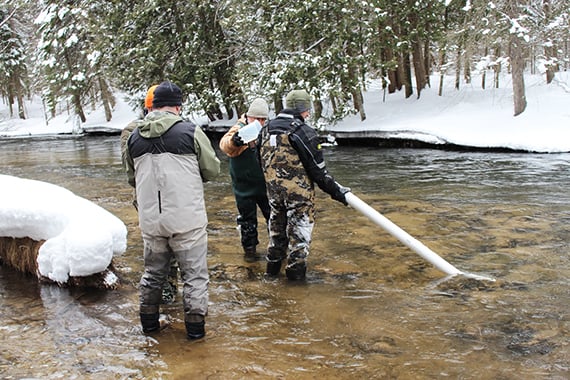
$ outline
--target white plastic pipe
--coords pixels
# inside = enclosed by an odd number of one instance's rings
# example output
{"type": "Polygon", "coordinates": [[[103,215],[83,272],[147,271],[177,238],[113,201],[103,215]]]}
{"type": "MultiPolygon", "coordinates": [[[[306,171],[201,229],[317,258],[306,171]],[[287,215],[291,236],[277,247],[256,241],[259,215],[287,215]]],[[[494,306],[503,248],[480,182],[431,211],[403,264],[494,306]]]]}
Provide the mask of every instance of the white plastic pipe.
{"type": "Polygon", "coordinates": [[[460,274],[465,275],[465,274],[446,261],[430,249],[378,212],[351,192],[345,194],[347,203],[354,208],[359,211],[399,240],[423,258],[432,264],[438,269],[447,274],[452,276],[460,274]]]}

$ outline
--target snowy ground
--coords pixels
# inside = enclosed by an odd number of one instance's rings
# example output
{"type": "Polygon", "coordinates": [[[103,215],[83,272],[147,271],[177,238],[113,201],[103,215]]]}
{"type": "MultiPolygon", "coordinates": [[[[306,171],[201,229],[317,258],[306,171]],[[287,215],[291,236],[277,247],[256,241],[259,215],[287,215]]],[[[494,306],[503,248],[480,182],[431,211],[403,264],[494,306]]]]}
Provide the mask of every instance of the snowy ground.
{"type": "MultiPolygon", "coordinates": [[[[460,90],[455,90],[451,81],[447,81],[442,96],[437,96],[437,87],[422,92],[419,100],[415,97],[405,99],[400,95],[388,95],[385,102],[381,90],[372,86],[365,95],[365,105],[367,113],[367,119],[361,123],[359,116],[348,118],[337,126],[328,128],[332,131],[356,131],[365,130],[396,131],[400,137],[429,142],[444,141],[458,145],[477,147],[496,147],[525,150],[537,152],[570,152],[570,72],[558,73],[554,83],[546,85],[544,76],[529,76],[525,79],[527,103],[526,111],[517,117],[512,116],[514,112],[510,77],[501,78],[503,88],[481,88],[480,78],[475,78],[470,85],[463,84],[460,90]]],[[[437,84],[434,76],[432,83],[437,84]]]]}
{"type": "MultiPolygon", "coordinates": [[[[546,85],[544,75],[527,76],[525,80],[528,107],[523,114],[514,118],[510,76],[506,75],[500,79],[500,88],[489,88],[489,77],[486,90],[481,89],[481,79],[475,75],[471,84],[462,84],[460,90],[454,90],[454,78],[447,78],[442,96],[437,95],[438,76],[432,78],[433,87],[424,90],[418,100],[415,95],[405,100],[402,92],[384,95],[377,81],[370,84],[365,95],[366,120],[361,122],[358,115],[346,119],[334,126],[329,126],[327,130],[336,132],[347,131],[383,131],[394,132],[391,136],[430,142],[442,141],[463,146],[508,148],[536,152],[570,152],[570,72],[557,73],[553,84],[546,85]]],[[[10,118],[6,104],[0,104],[0,137],[18,137],[45,134],[72,133],[94,128],[121,129],[130,121],[139,116],[139,110],[134,111],[122,95],[118,95],[116,107],[111,122],[105,122],[103,110],[94,110],[88,113],[87,122],[81,125],[67,113],[63,113],[47,123],[39,99],[26,103],[30,118],[26,120],[10,118]]],[[[194,121],[204,122],[202,118],[194,121]]]]}

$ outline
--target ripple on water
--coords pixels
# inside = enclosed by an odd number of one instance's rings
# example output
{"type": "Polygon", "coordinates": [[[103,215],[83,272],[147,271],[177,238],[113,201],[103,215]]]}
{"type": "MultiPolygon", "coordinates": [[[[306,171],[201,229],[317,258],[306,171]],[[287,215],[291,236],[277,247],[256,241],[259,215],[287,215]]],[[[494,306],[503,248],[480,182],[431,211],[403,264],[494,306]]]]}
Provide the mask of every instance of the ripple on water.
{"type": "MultiPolygon", "coordinates": [[[[569,365],[567,337],[570,270],[567,221],[570,214],[569,176],[561,168],[561,162],[568,162],[569,155],[480,154],[423,150],[334,148],[326,150],[327,165],[337,180],[460,270],[494,276],[498,282],[488,288],[458,279],[439,288],[432,285],[446,276],[354,210],[331,200],[317,189],[317,213],[306,284],[289,284],[283,275],[269,282],[263,278],[264,262],[244,262],[235,223],[236,211],[225,159],[219,180],[205,184],[209,221],[210,309],[205,340],[190,342],[185,338],[181,301],[163,308],[173,319],[172,327],[151,338],[140,334],[137,285],[142,266],[142,245],[130,189],[121,170],[118,137],[68,141],[3,143],[0,155],[4,173],[60,184],[112,211],[129,226],[128,250],[115,262],[123,282],[119,290],[95,294],[48,288],[0,268],[0,377],[158,379],[329,378],[342,379],[365,378],[504,378],[567,378],[569,365]]],[[[259,254],[268,246],[265,226],[261,220],[259,254]]]]}

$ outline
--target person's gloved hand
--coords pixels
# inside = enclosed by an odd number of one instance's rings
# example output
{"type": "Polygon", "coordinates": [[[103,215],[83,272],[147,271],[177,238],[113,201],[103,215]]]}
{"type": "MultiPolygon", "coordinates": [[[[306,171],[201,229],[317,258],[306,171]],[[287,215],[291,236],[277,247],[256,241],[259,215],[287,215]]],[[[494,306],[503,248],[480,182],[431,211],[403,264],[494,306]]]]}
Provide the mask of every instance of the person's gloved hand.
{"type": "Polygon", "coordinates": [[[332,197],[333,199],[338,201],[344,204],[344,205],[348,205],[345,194],[351,191],[351,188],[347,187],[345,187],[337,183],[337,190],[333,196],[332,197]]]}
{"type": "Polygon", "coordinates": [[[235,146],[239,147],[245,145],[244,141],[242,139],[237,132],[232,136],[232,140],[235,146]]]}

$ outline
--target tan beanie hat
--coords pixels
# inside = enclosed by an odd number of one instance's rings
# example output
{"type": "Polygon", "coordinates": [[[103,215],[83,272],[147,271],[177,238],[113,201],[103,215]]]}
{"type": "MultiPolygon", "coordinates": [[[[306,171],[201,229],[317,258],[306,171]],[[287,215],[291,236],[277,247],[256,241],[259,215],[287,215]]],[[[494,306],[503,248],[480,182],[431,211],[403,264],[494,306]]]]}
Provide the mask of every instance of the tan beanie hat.
{"type": "Polygon", "coordinates": [[[269,108],[268,104],[264,99],[260,98],[255,98],[257,99],[254,99],[249,108],[246,115],[249,117],[256,118],[262,118],[267,119],[269,114],[269,108]]]}

